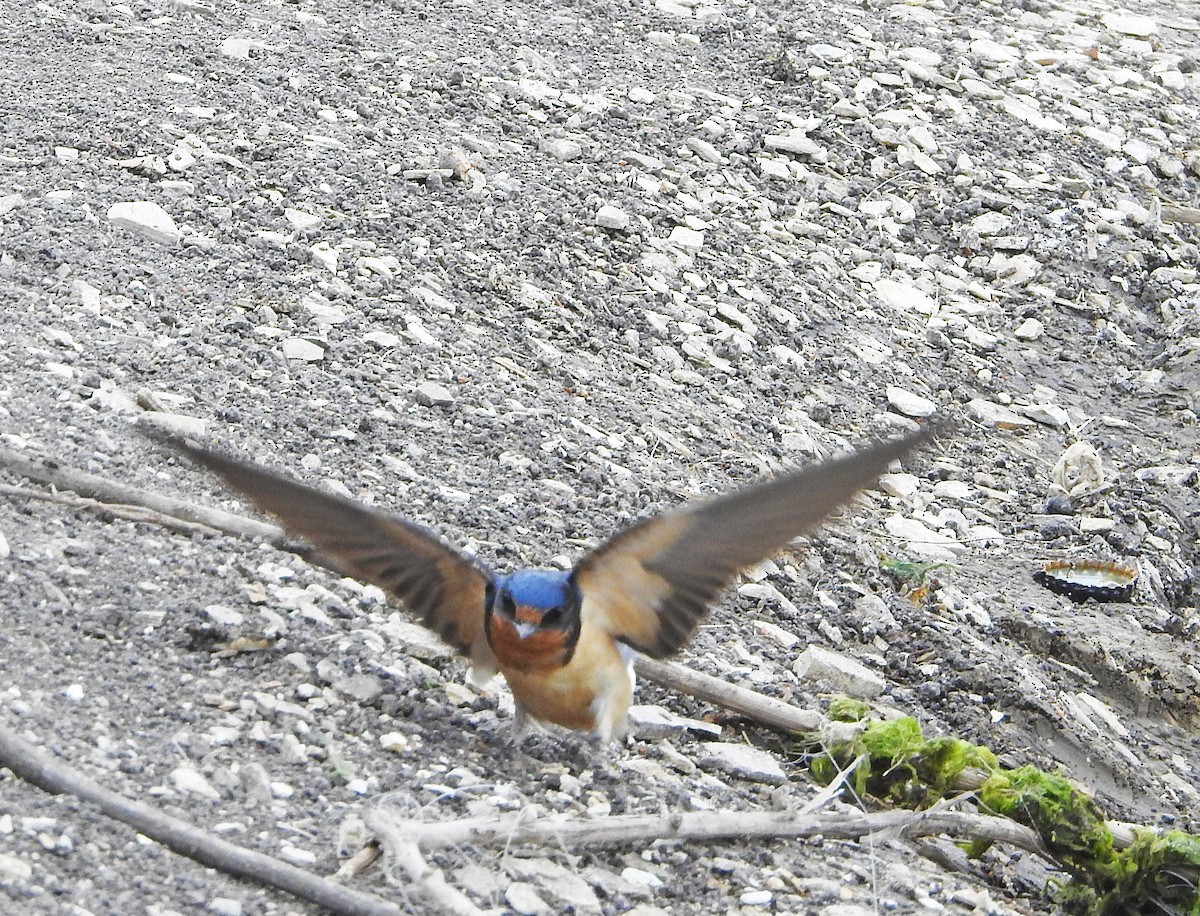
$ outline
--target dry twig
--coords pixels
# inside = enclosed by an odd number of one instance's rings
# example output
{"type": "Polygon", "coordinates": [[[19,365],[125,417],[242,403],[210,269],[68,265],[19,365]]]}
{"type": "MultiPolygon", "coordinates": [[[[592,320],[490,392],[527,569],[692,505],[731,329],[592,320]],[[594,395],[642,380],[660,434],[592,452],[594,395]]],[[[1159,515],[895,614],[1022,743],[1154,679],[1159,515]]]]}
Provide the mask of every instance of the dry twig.
{"type": "Polygon", "coordinates": [[[108,789],[69,766],[56,760],[7,729],[0,728],[0,766],[6,767],[19,777],[51,794],[69,794],[96,807],[104,814],[130,826],[183,856],[233,876],[273,887],[346,916],[401,916],[404,911],[395,904],[372,895],[348,888],[261,853],[238,846],[149,806],[108,789]]]}
{"type": "Polygon", "coordinates": [[[767,725],[793,732],[811,732],[819,730],[829,723],[820,713],[793,706],[782,701],[701,673],[674,663],[638,655],[635,662],[636,672],[648,680],[717,705],[767,725]]]}
{"type": "Polygon", "coordinates": [[[220,510],[208,508],[115,481],[105,477],[59,466],[50,459],[32,460],[16,450],[0,447],[0,466],[33,481],[108,503],[136,506],[177,519],[206,526],[222,532],[250,539],[262,538],[277,546],[287,547],[287,539],[279,527],[220,510]]]}
{"type": "Polygon", "coordinates": [[[433,911],[460,916],[482,916],[482,912],[461,892],[447,883],[441,870],[430,867],[422,857],[419,845],[408,829],[413,822],[400,818],[392,809],[382,806],[371,811],[367,816],[368,825],[388,854],[390,862],[402,870],[411,883],[404,885],[405,890],[417,897],[433,911]]]}
{"type": "MultiPolygon", "coordinates": [[[[735,811],[613,816],[592,820],[563,821],[546,819],[532,820],[522,815],[465,819],[435,824],[397,818],[390,824],[384,823],[383,834],[395,833],[403,840],[429,850],[464,844],[495,845],[526,843],[569,847],[627,845],[637,848],[655,841],[710,840],[734,838],[805,838],[819,835],[837,839],[855,839],[889,830],[910,837],[942,835],[1006,843],[1048,858],[1048,853],[1035,831],[1006,818],[942,810],[919,812],[898,810],[868,813],[842,811],[808,815],[791,812],[735,811]]],[[[379,833],[382,824],[375,819],[370,826],[379,833]]]]}

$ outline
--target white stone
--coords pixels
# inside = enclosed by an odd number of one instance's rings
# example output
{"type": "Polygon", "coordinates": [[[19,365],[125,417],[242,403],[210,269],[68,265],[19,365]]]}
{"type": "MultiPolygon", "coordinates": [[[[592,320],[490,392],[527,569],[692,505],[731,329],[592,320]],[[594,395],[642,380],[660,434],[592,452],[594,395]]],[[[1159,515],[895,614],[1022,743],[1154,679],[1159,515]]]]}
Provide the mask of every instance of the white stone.
{"type": "Polygon", "coordinates": [[[756,633],[770,639],[785,649],[791,649],[798,645],[802,640],[794,633],[766,620],[756,620],[752,623],[756,633]]]}
{"type": "Polygon", "coordinates": [[[945,480],[936,483],[933,487],[933,496],[963,501],[970,499],[972,494],[970,485],[963,481],[945,480]]]}
{"type": "Polygon", "coordinates": [[[695,230],[684,226],[675,226],[667,240],[667,244],[689,251],[700,251],[704,244],[704,232],[695,230]]]}
{"type": "Polygon", "coordinates": [[[338,252],[327,242],[321,241],[311,247],[310,251],[313,262],[335,274],[338,266],[338,252]]]}
{"type": "Polygon", "coordinates": [[[447,406],[454,403],[454,395],[444,386],[435,382],[424,382],[414,390],[414,395],[418,403],[428,407],[433,406],[447,406]]]}
{"type": "Polygon", "coordinates": [[[0,852],[0,886],[15,882],[25,881],[32,877],[33,871],[30,865],[14,855],[0,852]]]}
{"type": "Polygon", "coordinates": [[[243,903],[235,898],[217,897],[211,900],[206,909],[217,916],[242,916],[243,912],[243,903]]]}
{"type": "Polygon", "coordinates": [[[1057,119],[1046,115],[1029,102],[1008,95],[1004,95],[1001,102],[1002,106],[1009,115],[1034,127],[1051,132],[1060,132],[1066,130],[1066,125],[1057,119]]]}
{"type": "Polygon", "coordinates": [[[1104,13],[1101,19],[1102,24],[1110,31],[1142,38],[1148,37],[1155,34],[1157,30],[1157,23],[1153,18],[1120,12],[1104,13]]]}
{"type": "Polygon", "coordinates": [[[719,164],[723,161],[723,157],[713,144],[699,137],[691,137],[686,140],[686,145],[697,157],[706,162],[713,164],[719,164]]]}
{"type": "Polygon", "coordinates": [[[692,10],[685,4],[676,0],[655,0],[655,9],[660,13],[678,18],[687,19],[692,17],[692,10]]]}
{"type": "Polygon", "coordinates": [[[1027,428],[1035,425],[1032,421],[1011,409],[1005,406],[984,399],[976,398],[968,402],[967,409],[985,424],[991,427],[1003,429],[1014,429],[1027,428]]]}
{"type": "Polygon", "coordinates": [[[767,150],[786,152],[794,155],[808,157],[820,162],[825,160],[828,154],[824,148],[810,138],[801,130],[795,130],[787,134],[779,135],[769,135],[764,138],[763,145],[767,150]]]}
{"type": "Polygon", "coordinates": [[[893,496],[903,499],[909,499],[917,493],[920,485],[919,478],[913,474],[905,473],[890,473],[880,476],[878,484],[880,490],[893,496]]]}
{"type": "Polygon", "coordinates": [[[363,336],[364,341],[381,348],[391,348],[397,346],[401,340],[399,336],[393,333],[384,331],[372,331],[363,336]]]}
{"type": "Polygon", "coordinates": [[[452,315],[457,312],[457,306],[453,301],[426,287],[418,286],[411,288],[409,292],[417,302],[429,308],[452,315]]]}
{"type": "Polygon", "coordinates": [[[304,338],[296,337],[292,337],[282,340],[281,349],[285,358],[308,362],[315,362],[320,361],[324,358],[325,352],[324,348],[304,338]]]}
{"type": "Polygon", "coordinates": [[[937,411],[937,404],[931,400],[897,386],[887,386],[886,395],[888,402],[899,412],[909,417],[920,418],[929,417],[937,411]]]}
{"type": "Polygon", "coordinates": [[[808,646],[793,664],[793,672],[805,680],[821,682],[836,692],[859,698],[875,698],[883,692],[885,685],[883,678],[856,660],[818,646],[808,646]]]}
{"type": "Polygon", "coordinates": [[[894,537],[905,541],[905,549],[923,559],[941,561],[954,561],[958,555],[966,550],[966,546],[954,538],[930,528],[919,520],[898,515],[894,515],[885,520],[885,529],[894,537]]]}
{"type": "Polygon", "coordinates": [[[306,231],[317,228],[322,221],[321,217],[307,212],[292,208],[285,208],[284,215],[288,222],[296,229],[302,231],[306,231]]]}
{"type": "Polygon", "coordinates": [[[673,737],[683,734],[697,734],[709,738],[719,737],[722,728],[713,724],[677,715],[660,706],[654,705],[633,705],[628,710],[629,723],[634,734],[642,739],[655,740],[673,737]]]}
{"type": "Polygon", "coordinates": [[[410,749],[411,743],[405,735],[399,732],[388,732],[381,735],[379,739],[380,745],[384,750],[395,753],[404,753],[410,749]]]}
{"type": "Polygon", "coordinates": [[[245,615],[235,609],[217,604],[212,604],[204,607],[204,612],[218,625],[224,627],[238,627],[244,622],[245,615]]]}
{"type": "Polygon", "coordinates": [[[1039,339],[1044,334],[1044,324],[1037,318],[1030,317],[1024,320],[1014,331],[1014,336],[1021,340],[1032,341],[1039,339]]]}
{"type": "Polygon", "coordinates": [[[332,326],[345,322],[348,316],[346,311],[342,308],[329,302],[317,294],[308,294],[302,298],[300,305],[303,311],[312,317],[323,333],[332,326]]]}
{"type": "Polygon", "coordinates": [[[207,436],[211,421],[202,418],[158,411],[142,412],[138,422],[150,424],[177,436],[182,436],[195,439],[203,439],[207,436]]]}
{"type": "Polygon", "coordinates": [[[205,777],[196,770],[188,766],[183,766],[175,769],[170,774],[172,782],[179,791],[212,799],[220,798],[220,793],[211,785],[205,777]]]}
{"type": "Polygon", "coordinates": [[[664,882],[656,875],[648,871],[638,868],[630,866],[623,869],[621,873],[621,878],[628,883],[639,887],[652,888],[650,889],[661,887],[664,882]]]}
{"type": "Polygon", "coordinates": [[[837,46],[821,43],[808,45],[807,50],[810,55],[826,63],[841,63],[848,62],[854,56],[850,50],[837,46]]]}
{"type": "Polygon", "coordinates": [[[286,862],[299,867],[308,868],[316,864],[317,858],[313,852],[289,844],[282,847],[279,852],[279,858],[286,862]]]}
{"type": "Polygon", "coordinates": [[[620,208],[613,205],[605,205],[600,207],[595,216],[595,224],[603,228],[620,231],[627,229],[630,224],[630,219],[627,213],[620,208]]]}
{"type": "Polygon", "coordinates": [[[399,260],[393,256],[376,257],[369,256],[356,259],[355,265],[361,274],[373,274],[390,279],[394,277],[399,267],[399,260]]]}
{"type": "Polygon", "coordinates": [[[1011,45],[1001,44],[990,39],[982,38],[970,42],[970,50],[972,55],[984,62],[994,64],[1013,63],[1019,60],[1021,56],[1020,49],[1011,45]]]}
{"type": "Polygon", "coordinates": [[[701,767],[707,769],[717,769],[730,775],[751,781],[774,785],[782,785],[788,781],[787,776],[776,758],[767,752],[746,744],[727,742],[710,742],[704,746],[704,756],[698,761],[701,767]]]}
{"type": "Polygon", "coordinates": [[[548,138],[542,140],[538,148],[558,161],[568,161],[580,157],[584,151],[581,144],[576,141],[565,138],[548,138]]]}
{"type": "Polygon", "coordinates": [[[219,47],[219,54],[235,59],[249,60],[254,51],[267,51],[272,50],[272,46],[260,40],[247,38],[230,37],[224,40],[219,47]]]}
{"type": "Polygon", "coordinates": [[[753,890],[742,893],[739,898],[740,904],[744,906],[769,906],[773,899],[773,895],[770,891],[762,890],[753,890]]]}
{"type": "Polygon", "coordinates": [[[909,283],[885,278],[876,281],[873,285],[875,292],[884,303],[899,311],[914,311],[920,314],[933,315],[938,311],[938,305],[930,296],[909,283]]]}
{"type": "Polygon", "coordinates": [[[1056,428],[1066,428],[1069,423],[1069,414],[1063,407],[1053,404],[1044,403],[1019,407],[1020,412],[1030,419],[1038,423],[1056,428]]]}
{"type": "Polygon", "coordinates": [[[115,204],[107,211],[107,218],[111,224],[135,233],[151,241],[166,245],[177,245],[183,236],[170,215],[159,204],[149,201],[128,201],[115,204]]]}

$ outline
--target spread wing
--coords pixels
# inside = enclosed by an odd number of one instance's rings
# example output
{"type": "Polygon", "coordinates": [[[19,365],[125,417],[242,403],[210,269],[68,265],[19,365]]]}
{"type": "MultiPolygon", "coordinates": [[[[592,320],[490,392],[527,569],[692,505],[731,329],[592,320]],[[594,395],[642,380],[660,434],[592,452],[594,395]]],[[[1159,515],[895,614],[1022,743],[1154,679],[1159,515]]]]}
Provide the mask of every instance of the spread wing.
{"type": "Polygon", "coordinates": [[[689,640],[708,606],[743,568],[764,561],[796,537],[813,528],[860,489],[873,483],[893,460],[901,458],[935,433],[929,427],[711,500],[699,502],[650,518],[621,532],[579,561],[572,573],[584,599],[583,612],[600,615],[608,632],[645,654],[661,658],[677,651],[689,640]]]}
{"type": "Polygon", "coordinates": [[[426,625],[452,646],[469,655],[477,665],[490,665],[491,655],[483,628],[487,590],[493,578],[470,558],[443,543],[433,532],[403,519],[367,507],[346,498],[310,487],[251,463],[226,456],[171,436],[158,434],[154,437],[189,456],[250,498],[258,507],[278,517],[287,529],[309,542],[340,571],[358,580],[378,585],[396,597],[426,625]]]}

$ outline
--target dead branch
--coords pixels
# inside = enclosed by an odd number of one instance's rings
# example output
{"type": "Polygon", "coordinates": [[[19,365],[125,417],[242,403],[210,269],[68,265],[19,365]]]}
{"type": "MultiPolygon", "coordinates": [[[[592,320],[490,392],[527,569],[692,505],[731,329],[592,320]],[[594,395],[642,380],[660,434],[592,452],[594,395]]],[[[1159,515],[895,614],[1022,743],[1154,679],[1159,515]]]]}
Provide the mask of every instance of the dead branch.
{"type": "Polygon", "coordinates": [[[381,805],[368,813],[367,823],[387,853],[389,861],[405,873],[408,881],[404,886],[406,891],[421,899],[433,911],[460,916],[482,916],[483,912],[462,893],[447,883],[441,870],[430,867],[422,857],[419,845],[408,832],[409,821],[400,818],[394,810],[381,805]]]}
{"type": "Polygon", "coordinates": [[[713,703],[764,724],[794,732],[811,732],[821,730],[827,723],[825,717],[818,713],[796,707],[779,700],[673,663],[638,655],[635,662],[635,668],[638,674],[650,681],[713,703]]]}
{"type": "Polygon", "coordinates": [[[404,842],[412,842],[427,850],[467,844],[488,846],[521,843],[572,847],[627,845],[639,848],[656,841],[708,841],[733,838],[805,838],[817,836],[850,840],[887,831],[910,837],[943,835],[1005,843],[1048,858],[1049,854],[1034,831],[1006,818],[943,810],[934,811],[828,812],[817,814],[748,811],[694,812],[659,815],[626,815],[574,821],[531,820],[525,815],[465,819],[434,824],[397,818],[390,825],[373,818],[372,829],[386,833],[396,832],[404,842]]]}
{"type": "Polygon", "coordinates": [[[141,506],[105,502],[64,492],[39,490],[28,487],[1,484],[0,495],[21,499],[43,501],[70,508],[104,512],[130,521],[150,523],[187,534],[201,533],[206,534],[221,533],[210,526],[187,521],[150,510],[141,506]]]}
{"type": "Polygon", "coordinates": [[[33,481],[103,502],[136,506],[177,519],[206,526],[219,531],[248,539],[261,538],[277,546],[288,547],[287,538],[279,527],[243,517],[226,511],[199,506],[177,498],[166,497],[154,492],[130,486],[105,477],[59,466],[52,459],[32,460],[16,450],[0,447],[0,466],[33,481]]]}
{"type": "Polygon", "coordinates": [[[1161,208],[1161,217],[1164,222],[1171,222],[1189,224],[1200,224],[1200,208],[1168,205],[1163,204],[1161,208]]]}
{"type": "Polygon", "coordinates": [[[346,916],[401,916],[404,911],[397,905],[372,895],[345,887],[264,854],[235,845],[149,806],[110,790],[20,738],[8,729],[0,727],[0,766],[6,767],[17,776],[51,794],[68,794],[94,806],[106,815],[161,843],[181,855],[232,876],[272,887],[346,916]]]}

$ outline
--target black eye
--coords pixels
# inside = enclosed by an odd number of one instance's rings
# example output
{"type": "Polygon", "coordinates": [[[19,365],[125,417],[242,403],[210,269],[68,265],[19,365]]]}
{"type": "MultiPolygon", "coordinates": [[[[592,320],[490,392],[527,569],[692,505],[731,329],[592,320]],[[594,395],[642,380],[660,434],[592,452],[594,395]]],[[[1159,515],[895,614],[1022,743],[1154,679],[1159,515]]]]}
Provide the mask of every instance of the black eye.
{"type": "Polygon", "coordinates": [[[510,616],[515,615],[516,604],[511,594],[506,592],[502,594],[501,599],[502,608],[505,613],[510,616]]]}
{"type": "Polygon", "coordinates": [[[561,608],[555,607],[544,612],[540,622],[542,626],[554,627],[561,623],[563,616],[561,608]]]}

